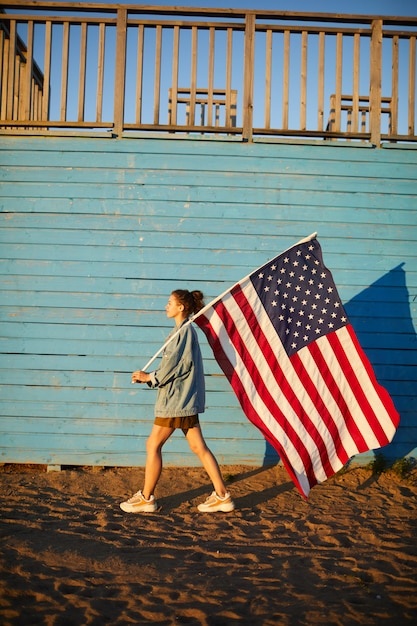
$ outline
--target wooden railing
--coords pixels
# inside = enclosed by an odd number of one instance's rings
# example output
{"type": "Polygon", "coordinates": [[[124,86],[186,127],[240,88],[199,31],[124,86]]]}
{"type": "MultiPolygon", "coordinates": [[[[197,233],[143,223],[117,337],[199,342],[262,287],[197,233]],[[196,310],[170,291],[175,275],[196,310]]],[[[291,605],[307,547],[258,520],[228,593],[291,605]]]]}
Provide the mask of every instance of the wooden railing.
{"type": "Polygon", "coordinates": [[[135,5],[14,1],[0,1],[4,14],[0,15],[1,81],[0,133],[78,134],[91,132],[120,137],[127,134],[162,133],[219,135],[249,141],[264,137],[366,141],[378,147],[383,141],[398,142],[416,141],[416,18],[278,12],[223,9],[181,9],[135,5]]]}

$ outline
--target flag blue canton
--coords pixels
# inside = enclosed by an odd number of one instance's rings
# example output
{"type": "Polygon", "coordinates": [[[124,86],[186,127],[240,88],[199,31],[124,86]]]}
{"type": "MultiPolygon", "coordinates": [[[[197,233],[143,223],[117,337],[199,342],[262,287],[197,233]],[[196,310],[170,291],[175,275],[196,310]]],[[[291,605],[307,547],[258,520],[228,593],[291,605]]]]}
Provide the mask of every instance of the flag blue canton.
{"type": "Polygon", "coordinates": [[[330,271],[323,264],[321,248],[317,240],[313,240],[294,247],[274,259],[251,275],[250,279],[289,357],[319,338],[348,324],[348,320],[330,271]]]}

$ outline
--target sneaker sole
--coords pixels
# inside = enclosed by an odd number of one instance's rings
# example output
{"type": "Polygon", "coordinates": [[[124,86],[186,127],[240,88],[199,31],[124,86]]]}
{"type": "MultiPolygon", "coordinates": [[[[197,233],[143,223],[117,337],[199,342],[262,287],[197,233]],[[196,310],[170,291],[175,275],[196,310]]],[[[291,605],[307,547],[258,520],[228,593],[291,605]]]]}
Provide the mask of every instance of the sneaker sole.
{"type": "Polygon", "coordinates": [[[232,503],[226,503],[228,504],[216,505],[212,507],[205,507],[204,505],[200,505],[197,507],[200,512],[230,512],[234,510],[236,506],[232,503]]]}
{"type": "Polygon", "coordinates": [[[129,513],[141,513],[154,512],[157,510],[157,506],[153,505],[148,505],[136,506],[125,503],[122,503],[119,505],[122,511],[129,513]]]}

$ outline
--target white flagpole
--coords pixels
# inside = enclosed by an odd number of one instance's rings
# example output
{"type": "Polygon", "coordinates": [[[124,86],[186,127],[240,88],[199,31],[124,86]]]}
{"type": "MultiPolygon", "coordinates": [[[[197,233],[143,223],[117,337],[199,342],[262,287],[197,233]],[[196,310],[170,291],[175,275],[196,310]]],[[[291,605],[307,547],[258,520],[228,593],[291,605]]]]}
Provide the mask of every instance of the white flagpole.
{"type": "MultiPolygon", "coordinates": [[[[250,276],[267,263],[267,261],[252,271],[246,276],[238,281],[218,296],[212,300],[193,316],[188,319],[187,322],[182,325],[180,329],[173,334],[162,346],[147,363],[142,370],[146,372],[149,367],[154,361],[163,351],[172,340],[177,337],[180,332],[222,298],[238,284],[248,279],[250,276]]],[[[283,254],[294,247],[312,240],[317,237],[317,232],[315,232],[310,235],[302,239],[279,254],[283,254]]]]}

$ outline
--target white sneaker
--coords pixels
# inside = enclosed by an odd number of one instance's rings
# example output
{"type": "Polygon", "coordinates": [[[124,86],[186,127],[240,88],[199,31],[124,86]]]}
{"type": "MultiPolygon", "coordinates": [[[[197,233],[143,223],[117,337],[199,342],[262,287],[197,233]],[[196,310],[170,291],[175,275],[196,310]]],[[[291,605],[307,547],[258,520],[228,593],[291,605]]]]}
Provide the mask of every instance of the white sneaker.
{"type": "Polygon", "coordinates": [[[233,501],[229,493],[226,493],[224,497],[222,498],[216,494],[216,491],[213,491],[211,495],[207,498],[205,502],[201,504],[197,507],[200,512],[215,512],[219,511],[224,512],[229,512],[234,510],[235,506],[233,501]]]}
{"type": "Polygon", "coordinates": [[[131,497],[131,498],[124,502],[120,503],[120,508],[125,512],[133,513],[150,512],[155,512],[157,509],[157,503],[153,495],[150,496],[149,500],[145,499],[140,490],[131,497]]]}

